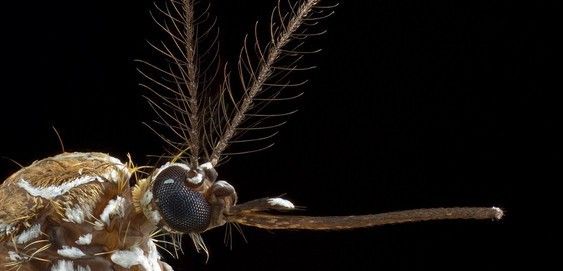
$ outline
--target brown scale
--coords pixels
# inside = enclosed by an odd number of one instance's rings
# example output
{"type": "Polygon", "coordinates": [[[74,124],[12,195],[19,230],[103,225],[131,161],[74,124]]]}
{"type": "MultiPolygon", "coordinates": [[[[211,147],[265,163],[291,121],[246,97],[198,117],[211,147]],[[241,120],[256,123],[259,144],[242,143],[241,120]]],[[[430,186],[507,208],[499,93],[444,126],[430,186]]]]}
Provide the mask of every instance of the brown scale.
{"type": "Polygon", "coordinates": [[[126,250],[138,243],[141,249],[148,250],[143,245],[150,239],[150,235],[156,228],[145,219],[144,214],[137,212],[132,204],[132,189],[128,184],[133,168],[112,163],[108,155],[99,153],[66,153],[37,161],[13,174],[0,187],[0,224],[11,224],[11,229],[6,232],[0,232],[0,270],[48,270],[60,260],[72,261],[75,267],[81,266],[85,268],[89,266],[92,270],[142,270],[137,267],[130,269],[124,269],[114,264],[110,259],[111,253],[117,250],[126,250]],[[77,186],[50,200],[39,196],[33,196],[18,184],[22,180],[28,181],[33,187],[40,188],[51,186],[58,186],[83,176],[97,176],[102,179],[112,171],[117,172],[115,180],[94,181],[77,186]],[[101,228],[95,225],[107,204],[118,196],[125,198],[123,216],[116,215],[111,217],[109,225],[105,225],[101,228]],[[90,203],[93,208],[91,216],[85,217],[83,224],[65,221],[65,207],[73,205],[78,202],[83,206],[90,203]],[[17,244],[17,237],[28,228],[40,224],[41,235],[21,244],[17,244]],[[86,256],[78,259],[63,257],[56,252],[64,246],[75,247],[83,251],[86,256]],[[90,244],[80,245],[75,242],[79,237],[89,233],[93,236],[90,244]],[[21,259],[14,261],[10,259],[10,253],[16,253],[21,259]]]}

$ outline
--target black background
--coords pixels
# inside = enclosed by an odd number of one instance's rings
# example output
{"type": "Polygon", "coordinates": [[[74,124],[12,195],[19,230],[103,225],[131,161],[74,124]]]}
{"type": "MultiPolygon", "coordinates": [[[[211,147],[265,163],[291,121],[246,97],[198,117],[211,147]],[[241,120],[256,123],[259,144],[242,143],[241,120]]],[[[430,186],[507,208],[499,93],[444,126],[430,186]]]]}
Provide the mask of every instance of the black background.
{"type": "MultiPolygon", "coordinates": [[[[273,148],[260,153],[235,157],[219,169],[220,178],[228,180],[237,188],[241,201],[284,194],[298,205],[308,207],[303,213],[314,215],[340,215],[374,213],[411,208],[461,206],[497,206],[505,208],[507,215],[503,221],[435,222],[339,232],[271,232],[244,228],[248,244],[236,235],[232,251],[223,245],[223,229],[216,229],[204,235],[211,254],[208,262],[193,250],[189,240],[185,238],[185,253],[180,260],[168,260],[178,270],[446,270],[500,270],[527,261],[527,251],[536,249],[522,244],[529,239],[527,229],[516,230],[527,209],[517,196],[516,190],[521,179],[527,178],[530,195],[544,171],[535,166],[550,167],[559,155],[552,144],[554,101],[549,101],[546,79],[555,73],[545,68],[551,60],[551,51],[541,24],[550,19],[542,13],[551,6],[538,2],[524,6],[504,1],[342,1],[334,16],[324,23],[329,32],[312,43],[324,51],[306,61],[321,67],[309,73],[312,82],[305,88],[305,96],[296,105],[300,110],[281,131],[273,148]],[[532,106],[539,96],[546,104],[540,107],[532,106]]],[[[154,35],[155,28],[148,14],[152,1],[122,1],[27,1],[16,4],[1,4],[2,60],[0,114],[2,122],[0,154],[24,164],[61,152],[53,126],[61,133],[67,151],[102,151],[124,159],[130,152],[139,164],[147,162],[146,154],[161,154],[163,144],[140,123],[154,118],[143,99],[134,59],[142,59],[152,53],[145,41],[154,35]]],[[[219,17],[224,55],[231,60],[255,21],[267,19],[274,1],[214,0],[211,12],[219,17]]],[[[6,160],[0,164],[2,178],[7,176],[18,167],[6,160]]]]}

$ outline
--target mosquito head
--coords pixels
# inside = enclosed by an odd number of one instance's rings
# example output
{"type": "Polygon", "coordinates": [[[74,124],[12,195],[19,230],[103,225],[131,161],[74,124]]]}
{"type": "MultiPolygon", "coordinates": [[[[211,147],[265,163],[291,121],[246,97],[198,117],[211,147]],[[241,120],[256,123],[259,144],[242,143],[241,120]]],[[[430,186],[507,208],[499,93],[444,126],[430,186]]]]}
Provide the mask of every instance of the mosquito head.
{"type": "Polygon", "coordinates": [[[222,225],[226,222],[222,213],[236,203],[236,193],[233,187],[225,181],[216,181],[217,173],[209,162],[193,168],[183,163],[168,163],[155,171],[149,180],[150,185],[146,190],[140,205],[143,206],[143,211],[148,217],[152,221],[170,232],[183,233],[199,233],[211,228],[222,225]]]}

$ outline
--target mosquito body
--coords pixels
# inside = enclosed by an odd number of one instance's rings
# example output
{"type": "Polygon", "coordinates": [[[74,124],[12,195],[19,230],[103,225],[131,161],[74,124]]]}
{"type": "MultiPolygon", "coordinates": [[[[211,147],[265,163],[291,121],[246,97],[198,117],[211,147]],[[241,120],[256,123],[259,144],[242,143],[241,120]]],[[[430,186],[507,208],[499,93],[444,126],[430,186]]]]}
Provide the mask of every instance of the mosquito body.
{"type": "Polygon", "coordinates": [[[287,81],[289,75],[310,68],[300,66],[303,56],[310,53],[301,48],[305,40],[322,32],[309,32],[318,22],[331,14],[332,7],[321,6],[318,0],[307,0],[289,4],[284,8],[279,2],[272,14],[270,25],[270,40],[263,45],[257,39],[250,45],[246,39],[233,73],[230,66],[218,64],[214,37],[203,14],[199,16],[192,0],[172,0],[156,8],[160,15],[155,19],[168,38],[161,43],[151,44],[162,56],[163,63],[141,62],[144,68],[140,72],[147,80],[143,85],[153,94],[147,98],[156,115],[156,121],[149,125],[163,140],[169,149],[165,164],[154,167],[136,167],[131,159],[124,162],[103,153],[64,153],[35,162],[8,177],[0,188],[0,266],[8,270],[141,270],[145,271],[172,270],[170,266],[162,261],[158,249],[161,235],[171,236],[172,254],[181,248],[178,236],[189,235],[198,251],[208,252],[201,235],[206,231],[229,223],[267,229],[335,230],[439,219],[500,219],[504,213],[498,208],[450,208],[420,209],[370,215],[313,217],[281,214],[296,208],[290,201],[277,197],[258,199],[238,204],[236,190],[228,181],[220,180],[216,169],[227,155],[265,149],[276,132],[269,132],[284,123],[275,120],[293,112],[270,114],[263,111],[269,104],[294,98],[285,94],[286,89],[301,86],[302,82],[287,81]],[[241,142],[256,145],[252,151],[229,151],[232,144],[241,142]],[[235,91],[230,74],[236,74],[241,91],[235,91]],[[204,48],[199,45],[207,39],[210,45],[204,48]],[[207,61],[212,64],[206,67],[200,64],[207,61]],[[217,83],[217,77],[221,77],[223,82],[217,83]]]}

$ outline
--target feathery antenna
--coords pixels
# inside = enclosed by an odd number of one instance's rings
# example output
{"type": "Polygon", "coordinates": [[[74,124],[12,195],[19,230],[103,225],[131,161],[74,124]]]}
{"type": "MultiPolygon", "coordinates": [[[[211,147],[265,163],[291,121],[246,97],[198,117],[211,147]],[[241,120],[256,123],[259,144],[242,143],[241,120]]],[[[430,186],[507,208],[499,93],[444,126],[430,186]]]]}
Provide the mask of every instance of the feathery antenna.
{"type": "MultiPolygon", "coordinates": [[[[331,9],[319,7],[320,0],[308,0],[289,5],[289,12],[283,12],[280,0],[271,15],[270,24],[270,40],[266,46],[262,47],[258,40],[258,30],[255,26],[254,43],[255,54],[252,54],[248,44],[248,35],[244,41],[237,65],[238,75],[243,92],[239,101],[235,101],[229,84],[225,83],[225,90],[234,105],[234,109],[232,115],[220,130],[221,134],[213,149],[209,160],[214,166],[218,163],[225,150],[237,134],[242,134],[250,129],[259,130],[268,130],[279,127],[286,122],[280,121],[276,122],[272,125],[266,126],[259,125],[266,119],[287,115],[291,113],[271,114],[258,114],[262,109],[271,102],[277,99],[281,91],[286,88],[302,86],[306,81],[294,83],[285,80],[291,72],[310,69],[313,67],[299,67],[300,62],[306,53],[314,53],[319,51],[306,52],[300,50],[306,37],[321,35],[325,32],[313,33],[307,32],[307,26],[314,25],[316,21],[327,17],[326,12],[331,9]],[[245,128],[240,126],[249,118],[259,118],[245,128]],[[300,41],[295,45],[293,41],[300,41]]],[[[272,136],[271,131],[268,135],[259,137],[255,140],[249,141],[259,141],[272,136]]],[[[267,148],[272,145],[267,145],[256,149],[261,150],[267,148]]]]}
{"type": "Polygon", "coordinates": [[[162,6],[155,4],[156,14],[151,13],[153,19],[166,36],[163,40],[157,43],[148,42],[150,46],[163,57],[158,65],[145,61],[138,61],[143,64],[144,70],[139,69],[139,73],[146,79],[146,83],[140,84],[152,93],[152,97],[146,97],[150,106],[157,115],[158,119],[147,125],[163,139],[172,149],[172,153],[185,153],[191,165],[196,167],[200,162],[202,148],[206,110],[210,102],[205,94],[218,71],[207,78],[207,74],[215,64],[217,60],[217,34],[213,31],[215,23],[210,17],[207,12],[208,7],[204,9],[201,16],[195,16],[196,4],[194,0],[169,0],[162,6]],[[164,128],[171,132],[171,136],[161,133],[159,128],[164,128]],[[204,50],[198,45],[203,42],[209,45],[209,49],[204,50]],[[209,63],[201,69],[200,62],[209,63]]]}
{"type": "Polygon", "coordinates": [[[315,67],[303,67],[299,64],[307,54],[315,53],[320,50],[305,51],[304,46],[305,40],[309,37],[322,35],[326,31],[310,32],[316,23],[332,14],[332,7],[319,5],[320,0],[305,0],[283,4],[279,1],[271,14],[268,30],[270,38],[266,46],[260,45],[258,23],[256,23],[252,42],[246,37],[239,55],[235,73],[241,87],[234,87],[231,83],[231,71],[226,64],[222,66],[218,54],[218,31],[214,30],[216,20],[211,20],[206,8],[202,8],[193,0],[167,0],[163,6],[156,5],[156,14],[151,14],[158,27],[162,30],[165,38],[157,43],[149,43],[162,58],[155,62],[139,61],[145,69],[138,71],[147,80],[142,85],[152,94],[146,99],[158,118],[148,125],[171,149],[168,154],[186,156],[192,166],[209,161],[216,167],[225,156],[261,151],[272,146],[271,140],[277,133],[277,129],[285,123],[284,118],[296,112],[264,113],[264,109],[274,102],[289,101],[301,95],[281,95],[284,89],[302,87],[308,80],[292,82],[287,78],[292,73],[309,70],[315,67]],[[224,152],[232,144],[248,146],[254,144],[251,149],[236,149],[224,152]],[[209,64],[202,68],[201,63],[209,64]],[[163,134],[162,128],[169,131],[163,134]]]}

